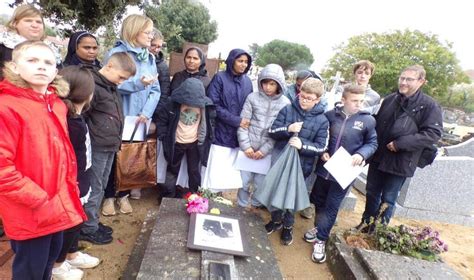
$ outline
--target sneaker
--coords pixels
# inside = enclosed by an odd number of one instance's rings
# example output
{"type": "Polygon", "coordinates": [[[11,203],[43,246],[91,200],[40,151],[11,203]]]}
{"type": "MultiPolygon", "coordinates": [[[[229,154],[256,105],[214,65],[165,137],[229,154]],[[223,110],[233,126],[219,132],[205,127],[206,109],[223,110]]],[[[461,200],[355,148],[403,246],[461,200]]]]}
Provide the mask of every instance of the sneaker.
{"type": "Polygon", "coordinates": [[[133,209],[129,201],[128,196],[127,194],[126,196],[119,198],[119,209],[121,213],[125,214],[129,214],[133,212],[133,209]]]}
{"type": "Polygon", "coordinates": [[[111,235],[108,235],[98,230],[94,233],[89,234],[85,234],[81,232],[79,236],[79,240],[87,241],[88,242],[99,245],[103,245],[111,243],[113,239],[111,235]]]}
{"type": "Polygon", "coordinates": [[[303,239],[307,242],[311,243],[315,242],[317,238],[317,234],[318,230],[317,227],[315,227],[307,231],[304,235],[303,239]]]}
{"type": "Polygon", "coordinates": [[[102,208],[102,214],[105,216],[111,216],[116,215],[115,206],[115,198],[106,198],[104,201],[102,208]]]}
{"type": "Polygon", "coordinates": [[[271,221],[265,225],[265,228],[268,235],[274,232],[279,230],[283,227],[282,223],[275,223],[272,221],[271,221]]]}
{"type": "Polygon", "coordinates": [[[79,252],[76,253],[78,254],[74,259],[68,260],[65,261],[72,267],[75,268],[80,268],[84,269],[89,268],[93,268],[99,265],[100,261],[97,257],[93,257],[85,253],[79,252]]]}
{"type": "Polygon", "coordinates": [[[108,235],[112,235],[113,231],[112,227],[108,226],[105,225],[99,222],[98,225],[98,230],[108,235]]]}
{"type": "Polygon", "coordinates": [[[313,218],[315,212],[315,208],[314,204],[310,204],[310,206],[301,211],[300,212],[300,216],[306,219],[310,219],[313,218]]]}
{"type": "Polygon", "coordinates": [[[71,267],[69,263],[65,261],[58,267],[52,269],[52,279],[55,280],[78,280],[82,279],[83,275],[83,271],[79,269],[71,267]]]}
{"type": "Polygon", "coordinates": [[[130,199],[139,200],[141,197],[141,189],[132,189],[130,193],[130,199]]]}
{"type": "Polygon", "coordinates": [[[318,263],[323,263],[326,261],[325,242],[318,239],[316,239],[313,246],[312,261],[318,263]]]}
{"type": "Polygon", "coordinates": [[[294,227],[283,227],[283,229],[281,233],[281,242],[282,244],[287,246],[292,244],[293,240],[292,234],[293,228],[294,227]]]}

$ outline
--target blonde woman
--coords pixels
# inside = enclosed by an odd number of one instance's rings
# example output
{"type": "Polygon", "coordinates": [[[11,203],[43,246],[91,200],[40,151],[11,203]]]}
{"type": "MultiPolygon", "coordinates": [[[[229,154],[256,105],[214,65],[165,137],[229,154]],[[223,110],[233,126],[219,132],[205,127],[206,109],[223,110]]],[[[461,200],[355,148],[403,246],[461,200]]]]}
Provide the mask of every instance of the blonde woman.
{"type": "MultiPolygon", "coordinates": [[[[151,19],[145,16],[135,14],[127,17],[122,24],[121,33],[121,39],[116,42],[114,47],[109,52],[107,57],[117,52],[128,52],[133,58],[136,65],[136,74],[127,80],[118,87],[118,91],[121,95],[123,103],[123,108],[124,116],[139,116],[138,121],[145,123],[151,118],[159,101],[161,93],[159,83],[157,77],[158,75],[154,55],[148,51],[154,36],[153,29],[153,23],[151,19]]],[[[120,212],[126,214],[133,211],[128,199],[130,192],[119,192],[119,200],[120,212]]],[[[103,214],[108,215],[115,213],[114,204],[114,198],[106,195],[102,212],[103,214]]],[[[140,198],[140,190],[132,192],[132,198],[140,198]]],[[[111,192],[105,191],[108,195],[111,192]]]]}

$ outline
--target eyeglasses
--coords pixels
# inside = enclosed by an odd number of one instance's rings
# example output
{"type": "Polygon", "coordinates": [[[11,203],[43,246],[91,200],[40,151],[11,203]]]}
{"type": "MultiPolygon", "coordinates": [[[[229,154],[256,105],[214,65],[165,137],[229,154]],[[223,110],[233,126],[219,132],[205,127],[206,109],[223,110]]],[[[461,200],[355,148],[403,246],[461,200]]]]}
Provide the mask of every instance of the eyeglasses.
{"type": "Polygon", "coordinates": [[[305,96],[300,94],[299,96],[299,100],[300,99],[305,102],[311,102],[315,101],[319,99],[319,97],[312,98],[310,97],[305,96]]]}
{"type": "Polygon", "coordinates": [[[141,32],[148,36],[154,36],[154,32],[152,31],[143,31],[141,32]]]}
{"type": "Polygon", "coordinates": [[[399,81],[401,82],[406,81],[408,83],[415,82],[413,81],[420,80],[418,77],[418,79],[406,77],[399,77],[399,81]]]}

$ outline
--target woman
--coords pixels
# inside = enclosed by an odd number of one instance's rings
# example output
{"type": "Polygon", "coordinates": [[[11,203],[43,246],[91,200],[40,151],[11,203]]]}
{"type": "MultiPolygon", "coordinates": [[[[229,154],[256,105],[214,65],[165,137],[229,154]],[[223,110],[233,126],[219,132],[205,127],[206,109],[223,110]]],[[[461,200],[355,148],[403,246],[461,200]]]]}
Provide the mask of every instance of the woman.
{"type": "Polygon", "coordinates": [[[173,78],[171,82],[171,95],[176,88],[177,88],[187,79],[192,77],[200,80],[203,84],[206,91],[211,79],[209,77],[206,69],[205,57],[201,49],[194,47],[190,47],[185,53],[184,59],[185,69],[181,71],[174,74],[173,78]]]}
{"type": "MultiPolygon", "coordinates": [[[[151,19],[142,15],[129,15],[123,22],[121,32],[121,39],[116,42],[114,47],[109,52],[107,57],[117,52],[127,52],[133,57],[136,65],[136,74],[132,77],[121,84],[118,88],[118,92],[121,94],[123,102],[123,112],[125,116],[138,116],[138,122],[146,123],[152,116],[159,101],[161,93],[157,76],[157,70],[155,62],[155,58],[148,50],[151,44],[153,37],[153,23],[151,19]]],[[[133,210],[128,200],[129,192],[119,192],[119,200],[120,212],[124,214],[131,213],[133,210]]],[[[103,208],[101,213],[114,213],[114,198],[106,196],[103,208]]],[[[140,195],[140,191],[133,191],[133,198],[139,199],[140,195]]]]}
{"type": "MultiPolygon", "coordinates": [[[[40,10],[31,5],[21,5],[16,8],[10,20],[7,22],[6,27],[7,31],[0,33],[0,69],[3,69],[4,63],[12,59],[12,50],[18,44],[28,40],[43,40],[53,51],[57,60],[57,64],[61,64],[61,59],[58,48],[52,43],[46,40],[45,27],[44,21],[40,10]]],[[[3,75],[0,70],[0,80],[3,80],[3,75]]]]}
{"type": "Polygon", "coordinates": [[[67,53],[64,62],[64,66],[77,65],[89,65],[100,69],[101,65],[99,60],[97,60],[98,51],[99,49],[98,42],[95,36],[90,33],[86,31],[80,31],[74,33],[69,40],[67,53]]]}

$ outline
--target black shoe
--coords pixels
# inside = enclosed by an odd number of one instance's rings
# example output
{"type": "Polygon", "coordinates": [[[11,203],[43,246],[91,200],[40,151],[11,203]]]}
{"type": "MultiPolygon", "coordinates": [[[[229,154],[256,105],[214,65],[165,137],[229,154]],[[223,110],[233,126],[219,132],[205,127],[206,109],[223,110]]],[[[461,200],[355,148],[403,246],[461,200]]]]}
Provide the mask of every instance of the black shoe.
{"type": "Polygon", "coordinates": [[[86,241],[95,244],[99,245],[103,245],[111,243],[113,239],[112,236],[106,234],[98,230],[94,233],[90,234],[85,234],[81,232],[79,236],[79,240],[86,241]]]}
{"type": "Polygon", "coordinates": [[[293,228],[294,227],[283,227],[283,229],[281,233],[281,242],[282,244],[287,246],[292,244],[293,240],[292,234],[293,228]]]}
{"type": "Polygon", "coordinates": [[[274,232],[279,230],[283,227],[282,223],[275,223],[272,221],[271,221],[265,225],[265,229],[266,229],[268,235],[274,232]]]}
{"type": "Polygon", "coordinates": [[[375,230],[375,224],[371,223],[372,224],[368,224],[363,221],[360,224],[353,228],[354,231],[367,234],[373,234],[375,230]]]}
{"type": "Polygon", "coordinates": [[[109,226],[107,226],[99,222],[98,225],[98,231],[100,231],[108,235],[112,235],[113,231],[113,229],[109,226]]]}

